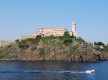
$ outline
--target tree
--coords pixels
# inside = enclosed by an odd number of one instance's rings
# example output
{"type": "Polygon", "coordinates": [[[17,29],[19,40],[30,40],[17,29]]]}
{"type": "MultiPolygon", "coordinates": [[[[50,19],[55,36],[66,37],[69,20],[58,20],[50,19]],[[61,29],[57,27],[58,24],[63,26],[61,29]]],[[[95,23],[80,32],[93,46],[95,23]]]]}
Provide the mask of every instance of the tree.
{"type": "Polygon", "coordinates": [[[55,38],[52,34],[51,36],[45,37],[44,36],[43,40],[53,40],[55,38]]]}
{"type": "Polygon", "coordinates": [[[29,45],[24,44],[26,45],[23,44],[21,44],[17,46],[21,49],[28,49],[29,47],[29,45]]]}
{"type": "Polygon", "coordinates": [[[65,32],[63,37],[66,38],[71,38],[68,31],[65,32]]]}
{"type": "Polygon", "coordinates": [[[61,39],[63,39],[63,43],[66,44],[67,43],[71,43],[72,41],[72,40],[71,36],[70,36],[68,31],[67,30],[64,34],[63,38],[61,39]]]}
{"type": "Polygon", "coordinates": [[[104,46],[104,43],[100,42],[94,42],[94,46],[95,45],[103,46],[102,45],[104,46]]]}
{"type": "Polygon", "coordinates": [[[38,35],[35,39],[36,41],[40,41],[42,39],[41,35],[38,35]]]}
{"type": "Polygon", "coordinates": [[[20,39],[18,39],[14,41],[16,41],[18,44],[19,40],[20,39]]]}
{"type": "Polygon", "coordinates": [[[104,51],[108,51],[108,43],[105,47],[104,45],[104,51]]]}
{"type": "Polygon", "coordinates": [[[81,37],[79,37],[76,39],[81,45],[81,43],[85,43],[85,39],[84,41],[81,37]]]}

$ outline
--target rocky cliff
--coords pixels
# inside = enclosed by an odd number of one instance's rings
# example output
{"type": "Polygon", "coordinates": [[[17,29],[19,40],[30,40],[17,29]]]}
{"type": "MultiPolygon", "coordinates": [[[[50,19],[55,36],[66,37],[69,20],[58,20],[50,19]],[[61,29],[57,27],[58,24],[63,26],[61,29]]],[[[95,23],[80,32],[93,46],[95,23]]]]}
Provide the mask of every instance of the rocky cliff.
{"type": "MultiPolygon", "coordinates": [[[[29,48],[23,49],[24,48],[19,48],[18,45],[20,44],[15,44],[10,46],[2,47],[0,51],[0,59],[3,60],[63,60],[70,61],[75,62],[73,61],[88,62],[94,62],[98,61],[107,60],[108,58],[108,53],[104,51],[102,52],[103,51],[98,51],[96,50],[91,46],[87,44],[79,44],[75,42],[77,44],[74,44],[74,45],[70,43],[68,44],[62,44],[62,42],[52,41],[47,42],[43,41],[39,41],[41,42],[37,42],[39,43],[35,45],[29,45],[29,48]]],[[[27,43],[30,44],[32,43],[27,43]]]]}
{"type": "Polygon", "coordinates": [[[108,50],[107,48],[103,49],[98,48],[98,49],[93,46],[93,45],[86,42],[81,38],[73,38],[69,36],[67,37],[68,36],[60,37],[56,37],[56,38],[52,36],[52,37],[43,38],[39,37],[35,39],[30,39],[22,41],[16,41],[16,43],[14,44],[9,45],[4,47],[0,47],[0,59],[3,60],[61,60],[72,61],[72,62],[76,61],[85,62],[95,62],[104,60],[108,60],[108,50]]]}

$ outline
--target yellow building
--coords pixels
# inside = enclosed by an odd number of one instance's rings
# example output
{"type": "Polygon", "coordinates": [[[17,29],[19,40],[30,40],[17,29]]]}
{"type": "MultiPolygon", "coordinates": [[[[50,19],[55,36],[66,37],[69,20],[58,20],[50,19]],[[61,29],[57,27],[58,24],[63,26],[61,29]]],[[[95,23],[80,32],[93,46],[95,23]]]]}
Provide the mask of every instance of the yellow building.
{"type": "Polygon", "coordinates": [[[21,40],[25,40],[31,38],[35,38],[37,36],[33,35],[24,35],[19,39],[21,40]]]}

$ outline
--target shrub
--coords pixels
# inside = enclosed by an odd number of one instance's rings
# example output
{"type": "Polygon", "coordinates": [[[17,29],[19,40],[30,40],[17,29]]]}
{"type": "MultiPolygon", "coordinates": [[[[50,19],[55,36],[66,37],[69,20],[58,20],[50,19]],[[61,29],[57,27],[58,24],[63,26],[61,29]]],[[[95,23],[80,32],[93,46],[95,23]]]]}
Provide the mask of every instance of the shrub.
{"type": "Polygon", "coordinates": [[[25,44],[22,44],[18,45],[19,48],[24,49],[28,49],[29,47],[30,46],[25,44]]]}

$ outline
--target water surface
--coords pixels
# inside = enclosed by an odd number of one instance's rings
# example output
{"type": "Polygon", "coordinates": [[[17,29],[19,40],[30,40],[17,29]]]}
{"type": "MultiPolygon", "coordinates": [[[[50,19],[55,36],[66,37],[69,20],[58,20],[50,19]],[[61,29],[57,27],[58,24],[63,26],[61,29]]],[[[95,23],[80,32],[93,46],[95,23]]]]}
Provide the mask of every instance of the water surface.
{"type": "Polygon", "coordinates": [[[103,62],[95,63],[75,63],[63,61],[0,61],[0,80],[108,80],[108,76],[107,78],[108,72],[108,63],[107,61],[103,62]],[[87,74],[83,72],[89,69],[92,69],[97,70],[93,73],[91,74],[87,74]]]}

